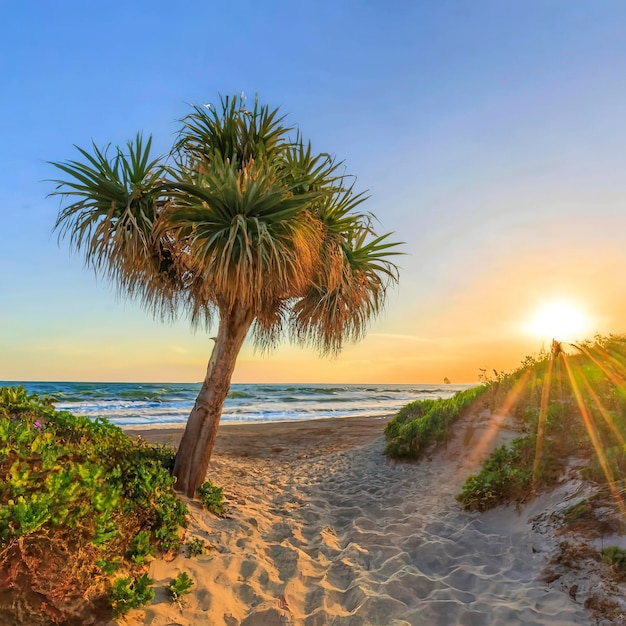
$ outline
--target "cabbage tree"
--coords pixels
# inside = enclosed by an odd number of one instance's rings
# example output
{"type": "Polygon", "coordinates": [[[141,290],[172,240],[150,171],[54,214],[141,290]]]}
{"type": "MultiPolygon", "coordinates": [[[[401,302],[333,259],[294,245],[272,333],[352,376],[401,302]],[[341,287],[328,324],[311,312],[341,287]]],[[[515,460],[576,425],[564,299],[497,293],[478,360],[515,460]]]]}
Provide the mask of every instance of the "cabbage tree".
{"type": "Polygon", "coordinates": [[[303,345],[312,345],[325,355],[339,352],[344,341],[357,341],[364,335],[368,321],[380,313],[389,284],[398,281],[397,267],[390,259],[399,245],[373,231],[373,216],[360,210],[366,196],[353,190],[353,181],[343,173],[343,165],[326,153],[316,153],[276,110],[256,101],[249,109],[243,97],[221,98],[218,106],[195,106],[182,121],[172,152],[164,158],[151,157],[151,139],[145,141],[140,134],[123,149],[79,149],[80,159],[53,163],[63,174],[53,194],[63,198],[55,229],[84,257],[86,265],[115,284],[120,293],[140,301],[154,316],[170,319],[186,315],[195,326],[218,328],[204,381],[190,416],[175,460],[177,488],[193,498],[197,487],[204,481],[238,353],[247,337],[266,350],[286,338],[303,345]]]}

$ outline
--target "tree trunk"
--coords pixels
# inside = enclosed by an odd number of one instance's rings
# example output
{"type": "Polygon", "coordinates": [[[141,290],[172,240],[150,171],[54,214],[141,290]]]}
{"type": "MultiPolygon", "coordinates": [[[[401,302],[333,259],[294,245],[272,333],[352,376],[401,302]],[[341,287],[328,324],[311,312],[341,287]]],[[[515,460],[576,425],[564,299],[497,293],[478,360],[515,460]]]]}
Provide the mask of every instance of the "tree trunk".
{"type": "Polygon", "coordinates": [[[173,474],[177,479],[175,489],[184,493],[193,499],[196,489],[204,482],[215,441],[223,405],[230,387],[230,383],[237,357],[254,317],[246,310],[235,309],[229,312],[221,311],[218,333],[208,365],[206,376],[187,423],[185,431],[177,452],[173,474]]]}

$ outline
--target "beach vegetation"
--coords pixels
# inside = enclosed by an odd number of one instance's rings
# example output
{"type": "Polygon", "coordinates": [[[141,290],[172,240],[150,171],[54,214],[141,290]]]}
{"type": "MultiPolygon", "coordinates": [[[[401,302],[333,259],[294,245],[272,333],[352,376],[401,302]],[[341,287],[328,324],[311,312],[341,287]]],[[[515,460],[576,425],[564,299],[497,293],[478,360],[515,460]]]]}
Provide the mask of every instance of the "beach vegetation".
{"type": "Polygon", "coordinates": [[[53,195],[60,195],[64,204],[55,223],[60,236],[83,255],[87,266],[116,285],[120,293],[139,301],[158,318],[172,319],[180,315],[187,316],[195,326],[217,327],[205,380],[188,420],[173,469],[178,488],[192,498],[204,480],[217,433],[218,424],[239,350],[248,336],[265,351],[286,337],[298,344],[315,346],[323,355],[339,353],[344,342],[362,339],[369,321],[382,310],[388,287],[398,280],[398,267],[391,261],[398,249],[389,234],[377,235],[374,216],[362,209],[367,195],[356,191],[354,179],[345,174],[343,164],[326,152],[315,152],[298,130],[287,124],[284,115],[255,99],[251,107],[243,96],[221,97],[217,104],[194,106],[182,120],[178,137],[169,155],[163,159],[151,157],[151,140],[138,135],[123,148],[79,150],[78,160],[53,163],[61,175],[53,195]]]}
{"type": "Polygon", "coordinates": [[[484,511],[504,501],[511,501],[524,500],[532,484],[532,470],[534,451],[527,438],[517,438],[508,446],[504,445],[496,449],[478,474],[470,476],[467,480],[457,498],[462,503],[466,509],[484,511]]]}
{"type": "Polygon", "coordinates": [[[153,558],[155,553],[156,549],[152,542],[151,532],[147,531],[139,531],[132,539],[126,553],[126,557],[138,564],[143,564],[153,558]]]}
{"type": "Polygon", "coordinates": [[[626,571],[626,550],[616,546],[608,546],[603,548],[600,553],[603,561],[612,566],[615,571],[625,575],[626,571]]]}
{"type": "Polygon", "coordinates": [[[387,425],[385,429],[386,445],[386,454],[395,458],[404,458],[419,459],[435,445],[446,441],[451,426],[460,416],[464,410],[475,402],[487,389],[486,385],[481,385],[457,392],[452,398],[418,400],[403,407],[398,413],[387,425]]]}
{"type": "Polygon", "coordinates": [[[580,520],[593,519],[593,508],[589,500],[585,499],[577,503],[570,506],[563,510],[563,516],[565,524],[572,524],[580,520]]]}
{"type": "Polygon", "coordinates": [[[130,577],[122,577],[114,580],[111,588],[110,599],[112,610],[112,616],[116,618],[126,615],[130,610],[139,608],[144,605],[149,604],[154,598],[155,592],[152,586],[154,582],[146,573],[144,573],[134,578],[130,577]]]}
{"type": "Polygon", "coordinates": [[[67,612],[75,610],[82,616],[111,608],[119,613],[147,599],[152,592],[147,578],[141,576],[144,565],[152,556],[179,549],[181,528],[186,525],[187,508],[176,496],[170,471],[173,461],[173,451],[126,435],[117,427],[102,419],[92,420],[54,409],[51,402],[18,388],[0,388],[0,606],[11,606],[33,624],[65,623],[73,617],[67,612]]]}
{"type": "Polygon", "coordinates": [[[209,511],[218,516],[224,515],[225,510],[223,488],[213,484],[211,480],[206,480],[197,489],[197,493],[203,506],[209,511]]]}
{"type": "Polygon", "coordinates": [[[178,576],[171,581],[167,589],[169,598],[173,602],[178,602],[182,596],[189,594],[194,583],[193,579],[185,572],[181,572],[178,576]]]}
{"type": "Polygon", "coordinates": [[[201,539],[196,537],[186,543],[186,547],[188,548],[188,557],[202,556],[207,550],[206,542],[201,539]]]}
{"type": "MultiPolygon", "coordinates": [[[[493,411],[500,411],[515,418],[523,436],[496,450],[477,474],[469,477],[457,499],[467,508],[482,510],[504,503],[524,501],[538,490],[555,482],[566,470],[569,460],[574,457],[586,464],[581,472],[588,479],[607,486],[621,510],[625,510],[621,495],[626,487],[626,407],[625,401],[626,375],[626,336],[610,335],[574,344],[553,341],[550,351],[541,353],[536,357],[527,357],[519,368],[508,374],[500,373],[486,382],[489,388],[484,398],[493,411]]],[[[582,501],[564,512],[565,522],[570,523],[590,513],[591,505],[582,501]]]]}
{"type": "Polygon", "coordinates": [[[119,568],[123,565],[123,559],[120,555],[115,557],[109,557],[109,559],[97,559],[95,562],[98,567],[105,576],[109,576],[117,572],[119,568]]]}

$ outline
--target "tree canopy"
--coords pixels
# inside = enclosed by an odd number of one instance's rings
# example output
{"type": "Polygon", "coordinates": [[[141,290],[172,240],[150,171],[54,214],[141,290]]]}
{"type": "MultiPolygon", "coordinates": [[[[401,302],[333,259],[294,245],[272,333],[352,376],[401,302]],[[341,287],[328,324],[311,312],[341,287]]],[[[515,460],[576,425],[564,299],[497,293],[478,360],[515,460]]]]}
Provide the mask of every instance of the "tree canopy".
{"type": "Polygon", "coordinates": [[[316,347],[322,354],[337,353],[345,341],[362,339],[368,322],[381,311],[388,286],[398,280],[398,268],[389,258],[398,253],[396,243],[374,231],[374,216],[360,208],[368,196],[355,192],[354,179],[343,172],[343,164],[327,153],[315,153],[297,129],[287,125],[284,116],[255,99],[250,109],[243,97],[221,97],[219,105],[194,106],[183,120],[171,153],[161,159],[151,156],[151,138],[144,140],[140,133],[123,148],[78,149],[82,159],[53,163],[64,175],[53,194],[62,196],[66,202],[57,219],[56,230],[83,254],[86,265],[113,282],[121,293],[138,300],[156,316],[166,318],[187,315],[193,324],[209,326],[218,321],[218,332],[206,376],[178,452],[175,469],[179,487],[191,495],[204,478],[222,409],[239,350],[249,331],[258,347],[270,348],[285,338],[297,343],[316,347]]]}

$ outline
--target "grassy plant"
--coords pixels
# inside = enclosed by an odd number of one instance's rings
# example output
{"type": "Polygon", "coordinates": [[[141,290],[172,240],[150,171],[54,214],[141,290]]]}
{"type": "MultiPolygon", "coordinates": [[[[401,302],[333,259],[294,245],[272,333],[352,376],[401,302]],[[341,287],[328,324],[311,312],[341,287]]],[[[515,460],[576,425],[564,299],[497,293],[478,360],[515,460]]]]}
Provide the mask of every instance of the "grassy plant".
{"type": "MultiPolygon", "coordinates": [[[[7,584],[32,585],[51,590],[48,595],[42,594],[41,606],[36,609],[43,615],[62,615],[74,596],[81,598],[106,593],[107,577],[121,568],[130,574],[128,589],[138,596],[145,595],[145,580],[139,576],[139,566],[154,554],[179,547],[180,527],[186,524],[186,507],[176,496],[170,471],[174,456],[172,451],[128,436],[105,420],[91,420],[54,409],[50,401],[29,394],[21,387],[0,389],[0,551],[4,554],[0,572],[7,584]],[[47,568],[44,558],[51,558],[42,547],[52,544],[58,551],[59,568],[47,568]],[[32,555],[18,548],[18,539],[28,546],[32,555]],[[67,588],[66,599],[59,591],[67,588]]],[[[119,581],[111,591],[116,606],[123,607],[123,584],[119,581]]]]}
{"type": "Polygon", "coordinates": [[[616,546],[609,546],[602,549],[601,552],[602,560],[612,566],[617,571],[621,573],[626,573],[626,550],[623,549],[616,546]]]}
{"type": "Polygon", "coordinates": [[[564,520],[566,524],[571,524],[579,520],[586,519],[591,519],[593,516],[593,509],[591,503],[587,500],[583,500],[566,508],[563,512],[564,520]]]}
{"type": "Polygon", "coordinates": [[[168,587],[168,593],[170,600],[174,602],[179,601],[182,596],[190,593],[191,588],[194,584],[194,582],[186,572],[181,572],[178,576],[171,581],[168,587]]]}
{"type": "Polygon", "coordinates": [[[418,459],[433,445],[446,440],[450,426],[470,404],[486,391],[487,387],[482,385],[461,392],[457,392],[453,397],[446,399],[416,401],[405,406],[387,425],[385,429],[385,434],[387,442],[386,453],[392,457],[418,459]]]}
{"type": "Polygon", "coordinates": [[[223,492],[223,488],[215,485],[209,480],[207,480],[197,488],[197,493],[204,507],[211,512],[218,516],[223,515],[225,510],[223,492]]]}
{"type": "MultiPolygon", "coordinates": [[[[604,448],[603,452],[606,464],[613,476],[618,478],[626,476],[626,451],[622,445],[618,445],[604,448]]],[[[590,459],[590,463],[585,469],[583,473],[584,477],[592,481],[600,483],[606,482],[606,477],[602,466],[598,458],[594,456],[590,459]]]]}
{"type": "Polygon", "coordinates": [[[96,565],[101,569],[102,573],[106,576],[110,576],[116,572],[119,568],[123,561],[122,557],[114,557],[109,560],[105,559],[100,559],[96,560],[96,565]]]}

